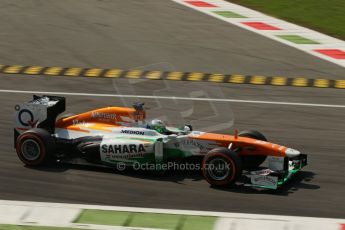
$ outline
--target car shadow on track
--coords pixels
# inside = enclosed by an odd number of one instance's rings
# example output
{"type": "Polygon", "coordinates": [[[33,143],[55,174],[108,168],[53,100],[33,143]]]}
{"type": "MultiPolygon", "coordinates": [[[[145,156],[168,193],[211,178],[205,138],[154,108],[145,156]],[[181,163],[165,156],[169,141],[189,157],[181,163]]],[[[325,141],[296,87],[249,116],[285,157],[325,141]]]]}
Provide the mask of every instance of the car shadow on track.
{"type": "Polygon", "coordinates": [[[267,189],[257,189],[250,187],[244,186],[243,183],[239,183],[229,188],[215,188],[213,189],[218,189],[226,191],[238,193],[255,194],[268,194],[282,196],[286,196],[297,191],[301,189],[308,189],[316,190],[320,188],[320,186],[315,184],[311,183],[313,179],[316,175],[315,173],[307,171],[301,171],[295,175],[290,179],[282,186],[275,190],[267,189]]]}
{"type": "Polygon", "coordinates": [[[54,173],[61,173],[72,169],[75,170],[90,171],[106,173],[111,174],[121,175],[129,177],[151,180],[164,181],[168,181],[177,183],[182,184],[185,179],[190,179],[196,181],[204,180],[201,171],[183,171],[175,170],[157,171],[147,170],[149,171],[141,170],[136,170],[129,168],[123,170],[119,170],[112,168],[99,166],[70,164],[64,163],[57,164],[53,164],[51,165],[34,167],[26,166],[25,167],[36,170],[54,173]]]}
{"type": "MultiPolygon", "coordinates": [[[[145,171],[128,168],[122,171],[111,168],[94,166],[82,165],[60,163],[52,165],[37,167],[33,168],[33,169],[55,173],[64,172],[71,169],[76,170],[83,170],[100,172],[120,175],[148,180],[163,181],[170,181],[179,184],[183,184],[186,179],[194,181],[200,181],[204,180],[201,170],[178,170],[156,171],[145,171]]],[[[295,175],[281,187],[276,190],[260,190],[250,187],[244,186],[244,180],[241,180],[233,186],[225,188],[221,188],[209,186],[212,189],[237,193],[254,194],[269,194],[282,196],[286,196],[301,189],[308,189],[316,190],[320,188],[320,186],[311,183],[316,174],[308,171],[301,171],[295,175]]],[[[206,182],[204,186],[208,186],[206,182]]]]}

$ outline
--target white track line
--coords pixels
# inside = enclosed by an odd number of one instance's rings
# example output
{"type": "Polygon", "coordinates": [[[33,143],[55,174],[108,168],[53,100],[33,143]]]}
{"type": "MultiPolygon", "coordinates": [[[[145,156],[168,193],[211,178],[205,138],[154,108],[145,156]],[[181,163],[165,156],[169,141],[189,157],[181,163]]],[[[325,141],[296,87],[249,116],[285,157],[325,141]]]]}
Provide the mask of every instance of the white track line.
{"type": "Polygon", "coordinates": [[[295,106],[314,107],[337,108],[345,108],[345,105],[329,104],[304,103],[293,102],[273,101],[246,100],[236,99],[209,98],[184,97],[166,96],[161,96],[139,95],[115,94],[107,94],[85,93],[59,92],[45,91],[34,91],[14,90],[10,90],[0,89],[0,93],[6,93],[29,94],[33,94],[56,95],[74,96],[97,97],[104,97],[129,98],[152,99],[179,100],[200,101],[204,101],[225,102],[240,103],[263,104],[278,105],[295,106]]]}
{"type": "Polygon", "coordinates": [[[248,220],[255,220],[278,221],[312,221],[319,222],[335,223],[340,224],[345,222],[345,219],[329,218],[307,217],[294,216],[274,215],[239,213],[224,212],[204,211],[183,210],[171,209],[148,208],[134,207],[113,206],[93,205],[76,204],[62,203],[39,202],[23,201],[18,201],[0,200],[0,207],[4,205],[9,206],[9,205],[16,206],[32,208],[32,207],[39,208],[37,207],[54,208],[65,208],[69,209],[73,208],[82,209],[108,210],[130,212],[158,213],[171,214],[187,215],[208,216],[239,219],[248,220]]]}

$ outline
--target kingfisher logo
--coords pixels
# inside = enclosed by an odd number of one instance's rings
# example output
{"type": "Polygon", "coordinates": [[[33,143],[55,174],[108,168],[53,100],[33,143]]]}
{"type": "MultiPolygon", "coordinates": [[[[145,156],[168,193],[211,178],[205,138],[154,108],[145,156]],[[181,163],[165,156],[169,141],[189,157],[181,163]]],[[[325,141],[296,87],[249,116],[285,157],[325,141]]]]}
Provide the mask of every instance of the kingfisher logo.
{"type": "Polygon", "coordinates": [[[121,133],[127,134],[138,135],[145,135],[145,132],[144,131],[130,130],[121,130],[121,133]]]}
{"type": "Polygon", "coordinates": [[[96,112],[92,112],[91,116],[92,118],[96,118],[107,119],[116,120],[116,114],[110,113],[96,112]]]}
{"type": "Polygon", "coordinates": [[[257,175],[252,175],[251,178],[252,185],[253,184],[255,185],[268,186],[276,188],[278,184],[278,178],[276,177],[271,176],[257,175]]]}
{"type": "Polygon", "coordinates": [[[82,121],[75,119],[77,120],[74,120],[72,121],[73,125],[82,125],[86,126],[88,124],[84,121],[82,121]]]}

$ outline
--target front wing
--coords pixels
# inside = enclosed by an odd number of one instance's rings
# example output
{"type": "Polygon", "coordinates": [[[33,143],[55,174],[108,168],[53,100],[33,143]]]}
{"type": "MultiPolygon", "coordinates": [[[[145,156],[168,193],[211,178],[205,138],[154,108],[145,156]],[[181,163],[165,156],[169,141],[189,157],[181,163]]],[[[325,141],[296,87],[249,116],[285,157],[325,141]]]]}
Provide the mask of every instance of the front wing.
{"type": "Polygon", "coordinates": [[[252,187],[260,189],[277,189],[287,182],[290,178],[298,172],[305,166],[307,165],[307,154],[300,154],[299,156],[292,158],[287,157],[278,159],[278,164],[277,162],[277,158],[269,158],[269,167],[261,170],[254,171],[250,171],[244,175],[248,178],[248,182],[243,185],[247,186],[252,187]]]}

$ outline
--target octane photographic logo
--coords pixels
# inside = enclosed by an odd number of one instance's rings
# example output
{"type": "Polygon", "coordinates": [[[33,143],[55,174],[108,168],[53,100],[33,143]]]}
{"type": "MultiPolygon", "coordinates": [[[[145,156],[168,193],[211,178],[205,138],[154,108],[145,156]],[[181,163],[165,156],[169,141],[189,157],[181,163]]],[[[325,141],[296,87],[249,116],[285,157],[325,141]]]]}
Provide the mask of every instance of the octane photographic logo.
{"type": "MultiPolygon", "coordinates": [[[[226,98],[221,88],[221,84],[213,83],[182,81],[139,79],[129,79],[113,80],[113,86],[116,94],[127,95],[143,95],[151,97],[149,98],[123,97],[121,106],[131,107],[136,102],[144,102],[147,113],[146,121],[156,118],[165,122],[167,126],[182,127],[186,124],[191,124],[194,130],[212,132],[232,133],[232,127],[234,123],[234,113],[229,103],[220,101],[210,100],[210,98],[217,98],[222,99],[226,98]]],[[[152,69],[164,72],[171,72],[176,69],[168,63],[159,63],[147,66],[132,68],[130,69],[143,70],[152,69]]]]}
{"type": "Polygon", "coordinates": [[[189,162],[182,163],[170,162],[159,164],[150,163],[146,163],[142,164],[138,162],[120,162],[120,161],[116,163],[116,168],[118,171],[122,171],[128,169],[126,168],[131,169],[137,171],[191,171],[199,171],[205,168],[205,170],[227,170],[231,169],[231,165],[228,164],[220,166],[216,166],[213,164],[208,164],[204,165],[197,163],[187,163],[189,162]]]}

